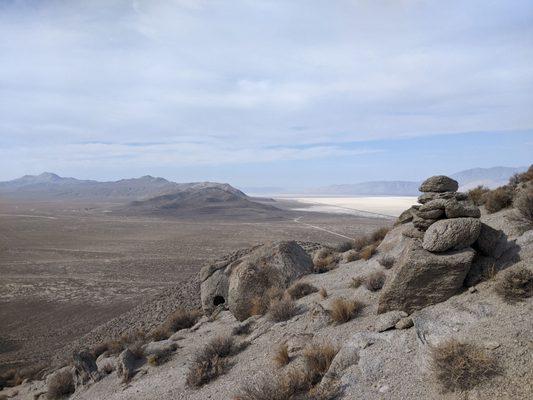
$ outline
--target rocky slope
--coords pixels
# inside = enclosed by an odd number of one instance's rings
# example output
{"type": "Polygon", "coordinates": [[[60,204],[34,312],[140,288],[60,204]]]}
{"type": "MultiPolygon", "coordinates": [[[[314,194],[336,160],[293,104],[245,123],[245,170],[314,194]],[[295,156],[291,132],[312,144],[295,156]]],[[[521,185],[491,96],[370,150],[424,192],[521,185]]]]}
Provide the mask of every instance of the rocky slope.
{"type": "Polygon", "coordinates": [[[32,381],[0,392],[12,398],[38,398],[45,395],[49,384],[61,373],[75,378],[76,391],[69,396],[73,399],[231,399],[252,400],[275,399],[530,399],[533,393],[532,321],[533,303],[533,229],[515,217],[516,210],[508,209],[488,215],[475,209],[457,189],[457,182],[445,177],[433,177],[422,185],[421,205],[407,211],[375,250],[372,243],[346,251],[331,260],[341,260],[338,265],[325,268],[327,272],[310,274],[310,258],[318,259],[332,252],[290,242],[263,246],[236,253],[202,270],[202,302],[207,314],[192,327],[179,330],[167,339],[144,344],[141,354],[132,347],[117,355],[102,353],[95,362],[87,353],[79,353],[73,364],[41,380],[32,381]],[[307,387],[298,386],[298,372],[310,370],[310,354],[331,345],[331,359],[324,363],[317,361],[307,387]],[[323,290],[309,290],[293,303],[286,293],[279,299],[272,289],[282,290],[295,281],[323,290]],[[226,336],[233,342],[210,359],[207,344],[226,336]],[[266,315],[254,315],[254,301],[268,295],[273,297],[266,315]],[[440,359],[439,370],[435,369],[436,352],[453,346],[448,343],[459,343],[460,352],[440,359]],[[502,297],[502,284],[520,284],[520,298],[502,297]],[[338,315],[338,303],[358,305],[338,315]],[[254,295],[247,309],[241,299],[254,289],[254,295]],[[199,384],[197,378],[198,371],[210,371],[199,384]],[[287,349],[280,365],[279,348],[287,349]],[[519,280],[508,280],[510,275],[526,277],[519,280]],[[466,360],[470,365],[452,362],[466,360]]]}

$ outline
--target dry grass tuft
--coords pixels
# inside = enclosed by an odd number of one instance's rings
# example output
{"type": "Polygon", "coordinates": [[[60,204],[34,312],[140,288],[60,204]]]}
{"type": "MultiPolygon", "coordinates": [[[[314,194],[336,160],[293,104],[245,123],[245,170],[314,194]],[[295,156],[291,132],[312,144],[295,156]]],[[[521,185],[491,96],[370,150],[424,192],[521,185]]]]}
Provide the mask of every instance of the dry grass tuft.
{"type": "Polygon", "coordinates": [[[483,349],[472,344],[459,342],[453,339],[431,348],[431,369],[438,382],[440,383],[444,391],[464,391],[472,388],[500,372],[498,364],[495,358],[485,353],[483,349]]]}
{"type": "Polygon", "coordinates": [[[319,291],[319,295],[320,295],[322,299],[326,299],[328,296],[328,294],[325,288],[321,287],[319,291]]]}
{"type": "Polygon", "coordinates": [[[390,256],[385,256],[381,257],[378,261],[382,267],[383,266],[385,269],[389,269],[393,267],[395,262],[395,258],[394,257],[389,255],[390,256]]]}
{"type": "Polygon", "coordinates": [[[73,377],[71,372],[66,370],[56,372],[56,373],[51,376],[47,383],[47,399],[60,399],[72,393],[74,393],[75,389],[73,377]]]}
{"type": "Polygon", "coordinates": [[[303,355],[308,372],[309,372],[311,384],[314,385],[319,382],[328,370],[339,349],[330,344],[311,345],[305,349],[303,355]]]}
{"type": "Polygon", "coordinates": [[[350,286],[351,288],[356,289],[360,287],[363,283],[364,282],[364,278],[360,277],[354,277],[351,279],[350,286]]]}
{"type": "Polygon", "coordinates": [[[525,300],[525,299],[533,296],[533,272],[524,266],[520,266],[520,267],[507,270],[501,273],[495,285],[495,292],[508,303],[514,303],[525,300]]]}
{"type": "Polygon", "coordinates": [[[490,189],[484,186],[480,185],[475,188],[468,191],[467,193],[469,200],[473,202],[476,206],[480,206],[484,204],[485,200],[485,197],[488,192],[490,192],[490,189]]]}
{"type": "Polygon", "coordinates": [[[338,298],[333,301],[331,306],[330,313],[332,320],[338,324],[346,323],[355,317],[362,309],[364,305],[360,301],[353,299],[348,300],[343,298],[338,298]]]}
{"type": "Polygon", "coordinates": [[[370,259],[376,252],[377,246],[375,243],[365,246],[359,253],[359,255],[361,259],[366,260],[370,259]]]}
{"type": "Polygon", "coordinates": [[[268,315],[269,319],[275,322],[280,322],[285,321],[290,319],[297,314],[299,309],[297,305],[293,299],[287,296],[280,299],[276,299],[272,300],[269,306],[268,315]]]}
{"type": "Polygon", "coordinates": [[[196,354],[189,369],[186,382],[190,386],[195,387],[199,387],[213,380],[225,372],[229,366],[228,358],[237,353],[242,349],[237,346],[231,336],[219,336],[210,341],[207,345],[196,354]]]}
{"type": "Polygon", "coordinates": [[[503,209],[511,206],[513,198],[511,187],[503,186],[488,192],[485,196],[485,207],[489,213],[494,213],[503,209]]]}
{"type": "Polygon", "coordinates": [[[351,262],[356,261],[360,259],[359,254],[358,252],[354,250],[350,250],[346,255],[345,258],[346,262],[351,262]]]}
{"type": "Polygon", "coordinates": [[[390,227],[381,227],[376,230],[371,234],[370,238],[372,243],[378,243],[382,241],[390,230],[390,227]]]}
{"type": "Polygon", "coordinates": [[[366,246],[372,243],[370,237],[366,236],[360,236],[354,239],[353,249],[357,251],[359,251],[366,246]]]}
{"type": "Polygon", "coordinates": [[[289,295],[294,299],[298,299],[306,296],[313,293],[317,292],[318,290],[316,287],[308,283],[304,282],[297,282],[293,284],[287,289],[288,296],[289,295]]]}
{"type": "Polygon", "coordinates": [[[280,368],[285,366],[289,364],[290,360],[288,349],[288,345],[285,343],[278,347],[273,358],[274,363],[280,368]]]}
{"type": "Polygon", "coordinates": [[[284,291],[282,289],[275,287],[271,287],[260,296],[255,296],[251,301],[249,315],[262,315],[266,314],[272,301],[282,299],[284,295],[284,291]]]}
{"type": "Polygon", "coordinates": [[[533,189],[529,189],[520,191],[515,198],[513,202],[513,206],[516,211],[516,219],[523,222],[528,225],[533,225],[533,189]]]}
{"type": "Polygon", "coordinates": [[[316,257],[313,262],[314,266],[314,272],[317,273],[324,273],[336,268],[339,260],[338,256],[334,254],[330,254],[324,257],[316,257]]]}
{"type": "Polygon", "coordinates": [[[43,376],[46,369],[46,365],[39,365],[17,369],[12,368],[0,373],[0,387],[3,386],[11,387],[20,385],[26,379],[30,380],[41,379],[43,376]]]}
{"type": "Polygon", "coordinates": [[[383,286],[385,282],[386,277],[384,273],[380,271],[381,272],[375,272],[369,275],[365,278],[364,284],[367,289],[371,291],[376,291],[380,290],[383,286]]]}
{"type": "Polygon", "coordinates": [[[165,321],[151,332],[151,337],[156,341],[168,339],[172,334],[182,329],[186,329],[192,327],[197,322],[201,315],[200,310],[187,310],[179,308],[168,316],[165,321]]]}

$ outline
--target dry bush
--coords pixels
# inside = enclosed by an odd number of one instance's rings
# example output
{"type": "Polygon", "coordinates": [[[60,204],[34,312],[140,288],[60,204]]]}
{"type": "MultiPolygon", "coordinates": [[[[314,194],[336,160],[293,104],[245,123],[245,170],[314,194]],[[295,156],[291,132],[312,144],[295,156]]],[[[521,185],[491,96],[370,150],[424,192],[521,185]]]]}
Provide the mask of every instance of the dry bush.
{"type": "Polygon", "coordinates": [[[364,260],[367,260],[371,258],[376,252],[377,245],[374,243],[364,247],[359,253],[360,258],[364,260]]]}
{"type": "Polygon", "coordinates": [[[195,387],[199,387],[211,381],[220,375],[224,373],[229,366],[228,358],[241,350],[235,343],[231,336],[219,336],[210,341],[207,345],[196,354],[189,369],[186,382],[190,386],[195,387]]]}
{"type": "Polygon", "coordinates": [[[118,340],[110,340],[99,344],[94,347],[91,352],[95,359],[99,357],[101,354],[106,353],[112,355],[119,354],[124,348],[123,344],[118,340]]]}
{"type": "Polygon", "coordinates": [[[330,344],[313,344],[306,348],[303,353],[305,364],[310,376],[311,384],[314,385],[319,382],[328,370],[332,361],[338,352],[339,349],[330,344]]]}
{"type": "Polygon", "coordinates": [[[484,349],[472,344],[460,342],[454,339],[452,339],[431,348],[431,368],[432,372],[445,391],[462,391],[469,390],[485,380],[499,373],[500,372],[498,364],[495,358],[485,353],[484,349]]]}
{"type": "Polygon", "coordinates": [[[510,303],[515,303],[533,296],[533,272],[524,266],[520,266],[520,267],[507,270],[501,273],[495,285],[495,292],[506,301],[510,303]]]}
{"type": "Polygon", "coordinates": [[[353,248],[354,250],[359,251],[366,246],[372,243],[372,240],[367,236],[360,236],[354,239],[353,248]]]}
{"type": "Polygon", "coordinates": [[[152,338],[157,341],[167,339],[174,333],[182,329],[186,329],[192,327],[197,322],[201,315],[200,310],[187,310],[179,308],[171,314],[170,314],[162,324],[154,329],[151,333],[152,338]]]}
{"type": "Polygon", "coordinates": [[[354,299],[350,299],[338,298],[333,301],[331,306],[330,313],[332,320],[338,324],[341,324],[349,321],[355,317],[359,313],[363,307],[363,303],[354,299]]]}
{"type": "Polygon", "coordinates": [[[382,241],[390,230],[390,227],[381,227],[374,231],[370,236],[371,242],[373,243],[377,243],[382,241]]]}
{"type": "Polygon", "coordinates": [[[485,198],[485,207],[489,213],[493,213],[499,211],[512,205],[513,196],[512,195],[512,191],[509,187],[503,186],[486,193],[485,198]]]}
{"type": "Polygon", "coordinates": [[[372,273],[365,278],[364,284],[367,289],[371,291],[376,291],[380,290],[383,286],[385,282],[386,277],[384,273],[380,271],[372,273]]]}
{"type": "Polygon", "coordinates": [[[354,250],[350,250],[345,257],[346,262],[351,262],[356,261],[360,259],[359,254],[358,252],[354,250]]]}
{"type": "Polygon", "coordinates": [[[385,256],[381,257],[378,261],[380,265],[384,267],[385,269],[389,269],[393,267],[395,262],[395,258],[394,257],[389,255],[390,256],[385,256]]]}
{"type": "Polygon", "coordinates": [[[25,379],[32,380],[41,379],[46,371],[46,365],[38,364],[39,365],[17,369],[13,368],[5,371],[0,374],[0,389],[3,384],[8,387],[19,386],[25,379]]]}
{"type": "Polygon", "coordinates": [[[293,284],[287,289],[288,296],[289,295],[294,299],[298,299],[306,296],[313,293],[317,292],[318,290],[316,287],[311,284],[304,282],[297,282],[293,284]]]}
{"type": "Polygon", "coordinates": [[[249,315],[262,315],[266,314],[269,308],[271,302],[274,300],[283,298],[285,292],[280,288],[276,287],[272,287],[267,290],[261,295],[256,296],[251,300],[250,307],[249,315]]]}
{"type": "Polygon", "coordinates": [[[280,368],[285,366],[290,363],[290,359],[288,351],[288,345],[285,343],[278,347],[273,358],[274,363],[280,368]]]}
{"type": "Polygon", "coordinates": [[[475,188],[468,191],[467,194],[469,200],[473,202],[476,206],[480,206],[484,204],[485,200],[485,197],[488,192],[490,192],[490,189],[484,186],[480,185],[475,188]]]}
{"type": "Polygon", "coordinates": [[[533,189],[529,189],[520,191],[515,198],[513,202],[513,206],[516,210],[517,216],[519,220],[521,220],[527,224],[533,224],[533,189]]]}
{"type": "Polygon", "coordinates": [[[533,180],[533,165],[530,165],[530,166],[527,171],[523,173],[515,174],[510,178],[509,183],[510,185],[515,187],[519,185],[521,183],[528,182],[533,180]]]}
{"type": "Polygon", "coordinates": [[[317,273],[324,273],[336,268],[337,264],[339,260],[337,255],[333,254],[329,254],[328,256],[324,257],[316,257],[313,263],[314,265],[314,272],[317,273]]]}
{"type": "Polygon", "coordinates": [[[325,288],[322,287],[319,291],[319,295],[324,299],[328,297],[328,294],[325,288]]]}
{"type": "Polygon", "coordinates": [[[290,319],[297,314],[299,309],[297,305],[293,299],[289,297],[284,297],[281,299],[276,299],[272,300],[269,306],[268,313],[269,319],[275,322],[280,322],[285,321],[290,319]]]}
{"type": "Polygon", "coordinates": [[[340,243],[335,246],[335,250],[338,252],[343,253],[347,251],[352,249],[353,245],[353,241],[345,241],[340,243]]]}
{"type": "Polygon", "coordinates": [[[75,390],[74,382],[73,377],[71,372],[66,370],[56,372],[56,373],[51,376],[47,383],[47,399],[60,399],[74,392],[75,390]]]}
{"type": "Polygon", "coordinates": [[[356,289],[360,287],[363,283],[364,282],[364,278],[362,277],[354,277],[351,279],[350,286],[351,288],[356,289]]]}

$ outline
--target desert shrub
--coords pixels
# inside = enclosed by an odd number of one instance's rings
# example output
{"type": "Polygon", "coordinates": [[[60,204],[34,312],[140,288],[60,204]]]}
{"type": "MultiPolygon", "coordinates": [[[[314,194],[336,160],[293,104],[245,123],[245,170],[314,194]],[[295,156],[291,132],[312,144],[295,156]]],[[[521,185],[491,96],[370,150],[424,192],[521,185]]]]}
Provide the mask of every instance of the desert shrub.
{"type": "Polygon", "coordinates": [[[530,166],[527,171],[523,173],[515,174],[510,178],[509,183],[510,185],[515,187],[519,185],[521,183],[528,182],[532,180],[533,180],[533,165],[530,165],[530,166]]]}
{"type": "Polygon", "coordinates": [[[366,260],[370,259],[376,252],[376,249],[377,247],[375,243],[365,246],[359,253],[359,255],[361,259],[366,260]]]}
{"type": "Polygon", "coordinates": [[[385,269],[389,269],[393,267],[395,262],[395,258],[394,257],[389,255],[390,256],[385,256],[381,257],[378,261],[380,265],[384,267],[385,269]]]}
{"type": "Polygon", "coordinates": [[[501,210],[510,206],[511,206],[513,198],[512,195],[512,190],[508,187],[504,186],[493,190],[485,194],[485,207],[489,213],[493,213],[501,210]]]}
{"type": "Polygon", "coordinates": [[[380,242],[385,238],[386,234],[390,231],[390,227],[381,227],[374,231],[370,236],[371,241],[372,243],[376,243],[380,242]]]}
{"type": "Polygon", "coordinates": [[[73,377],[71,372],[67,370],[63,370],[57,372],[51,376],[47,383],[47,399],[60,399],[74,392],[75,390],[74,382],[73,377]]]}
{"type": "Polygon", "coordinates": [[[315,258],[313,263],[314,265],[314,272],[317,273],[324,273],[336,268],[338,260],[338,256],[334,254],[329,254],[328,256],[324,257],[319,257],[315,258]]]}
{"type": "Polygon", "coordinates": [[[360,258],[358,252],[354,250],[350,250],[346,255],[345,258],[346,262],[351,262],[356,261],[360,258]]]}
{"type": "Polygon", "coordinates": [[[319,295],[324,299],[328,297],[328,294],[325,288],[322,287],[319,291],[319,295]]]}
{"type": "Polygon", "coordinates": [[[46,370],[46,366],[40,364],[38,365],[16,369],[12,368],[0,373],[0,391],[2,386],[12,387],[20,385],[25,379],[31,380],[40,379],[43,375],[46,370]]]}
{"type": "Polygon", "coordinates": [[[298,313],[298,307],[292,298],[288,297],[288,296],[281,299],[276,299],[272,300],[269,306],[268,315],[269,319],[275,322],[280,322],[285,321],[290,319],[298,313]]]}
{"type": "Polygon", "coordinates": [[[186,381],[189,386],[195,387],[199,387],[211,381],[225,372],[229,366],[228,357],[232,356],[240,350],[231,336],[219,336],[210,341],[207,345],[196,353],[188,372],[186,381]]]}
{"type": "Polygon", "coordinates": [[[371,291],[376,291],[380,290],[383,286],[385,282],[386,277],[384,273],[382,272],[374,272],[367,276],[364,281],[364,284],[367,289],[371,291]]]}
{"type": "Polygon", "coordinates": [[[304,282],[297,282],[293,284],[287,289],[287,293],[294,299],[298,299],[306,296],[313,293],[317,292],[318,290],[316,287],[311,284],[304,282]]]}
{"type": "Polygon", "coordinates": [[[331,306],[330,313],[332,320],[338,324],[341,324],[349,321],[355,317],[359,313],[363,307],[363,305],[359,300],[351,299],[338,298],[333,301],[331,306]]]}
{"type": "Polygon", "coordinates": [[[106,352],[111,355],[119,354],[124,348],[123,343],[118,340],[109,340],[102,343],[96,345],[91,351],[91,352],[95,359],[99,357],[102,354],[106,352]]]}
{"type": "Polygon", "coordinates": [[[313,385],[319,382],[328,370],[334,358],[338,352],[338,348],[330,344],[315,344],[309,346],[304,350],[303,355],[306,367],[310,375],[311,384],[313,385]]]}
{"type": "Polygon", "coordinates": [[[359,251],[366,246],[372,243],[372,241],[370,237],[368,236],[359,236],[354,239],[353,248],[354,250],[359,251]]]}
{"type": "Polygon", "coordinates": [[[529,189],[520,191],[516,196],[513,202],[513,207],[516,209],[517,217],[521,220],[527,224],[533,224],[533,189],[529,189]]]}
{"type": "Polygon", "coordinates": [[[290,363],[290,359],[288,351],[288,344],[284,343],[278,347],[274,355],[273,360],[275,364],[279,367],[282,367],[290,363]]]}
{"type": "Polygon", "coordinates": [[[490,189],[484,186],[480,185],[475,188],[468,191],[467,194],[468,198],[477,206],[479,206],[483,205],[485,201],[485,197],[488,192],[490,192],[490,189]]]}
{"type": "Polygon", "coordinates": [[[364,281],[363,277],[354,277],[351,279],[350,286],[351,288],[356,289],[360,287],[363,283],[364,281]]]}
{"type": "Polygon", "coordinates": [[[252,325],[251,321],[247,321],[242,323],[241,323],[235,327],[234,327],[232,331],[232,335],[245,335],[249,334],[252,330],[252,325]]]}
{"type": "Polygon", "coordinates": [[[342,253],[352,249],[353,245],[353,241],[345,241],[336,245],[335,248],[336,251],[342,253]]]}
{"type": "Polygon", "coordinates": [[[272,287],[267,290],[261,295],[256,296],[251,300],[250,309],[250,315],[263,315],[267,312],[272,301],[281,299],[284,295],[284,291],[277,287],[272,287]]]}
{"type": "Polygon", "coordinates": [[[485,353],[483,349],[475,345],[451,339],[443,343],[431,348],[430,359],[432,372],[445,391],[463,391],[471,389],[483,381],[499,373],[499,368],[496,359],[485,353]]]}
{"type": "Polygon", "coordinates": [[[200,310],[187,310],[179,308],[168,316],[164,322],[153,330],[151,334],[152,338],[158,341],[167,339],[174,333],[182,329],[186,329],[192,327],[197,322],[201,315],[200,310]]]}
{"type": "Polygon", "coordinates": [[[520,266],[520,267],[509,269],[501,273],[495,285],[495,292],[506,301],[512,303],[522,301],[527,298],[532,297],[533,293],[533,272],[524,266],[520,266]]]}

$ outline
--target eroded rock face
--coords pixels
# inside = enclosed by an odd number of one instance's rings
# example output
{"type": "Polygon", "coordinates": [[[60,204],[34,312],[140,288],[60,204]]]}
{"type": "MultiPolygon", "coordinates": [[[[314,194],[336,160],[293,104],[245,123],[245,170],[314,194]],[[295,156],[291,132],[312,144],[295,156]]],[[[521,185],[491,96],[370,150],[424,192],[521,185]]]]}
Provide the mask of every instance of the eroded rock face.
{"type": "Polygon", "coordinates": [[[481,226],[481,222],[475,218],[454,218],[437,221],[430,226],[424,234],[423,245],[424,249],[431,252],[443,252],[449,250],[457,250],[469,247],[477,240],[480,234],[481,226]]]}
{"type": "Polygon", "coordinates": [[[238,320],[244,320],[250,316],[252,299],[263,296],[268,289],[273,288],[285,289],[296,279],[313,271],[313,264],[309,255],[294,241],[283,241],[263,246],[252,253],[234,268],[229,279],[228,297],[227,302],[229,309],[238,320]]]}
{"type": "Polygon", "coordinates": [[[451,199],[446,202],[445,207],[445,213],[447,218],[458,218],[463,217],[480,218],[481,214],[480,210],[477,206],[472,203],[464,202],[460,202],[454,199],[451,199]]]}
{"type": "Polygon", "coordinates": [[[418,242],[413,240],[407,247],[395,266],[384,287],[381,291],[378,307],[378,314],[394,310],[400,310],[410,313],[414,311],[446,300],[460,291],[464,280],[471,266],[475,253],[473,249],[469,248],[437,254],[432,253],[422,248],[418,242]]]}
{"type": "Polygon", "coordinates": [[[446,176],[442,175],[433,176],[425,180],[420,186],[419,191],[424,192],[453,192],[457,191],[459,186],[458,182],[446,176]]]}
{"type": "Polygon", "coordinates": [[[129,349],[125,349],[117,358],[116,363],[116,370],[118,375],[121,376],[124,381],[128,381],[134,376],[135,372],[136,357],[129,349]]]}
{"type": "Polygon", "coordinates": [[[484,223],[481,223],[480,233],[474,245],[475,249],[485,256],[488,256],[496,258],[500,258],[504,252],[507,248],[507,238],[503,231],[495,229],[484,223]]]}
{"type": "Polygon", "coordinates": [[[95,360],[92,354],[87,351],[81,351],[81,352],[74,354],[73,361],[75,373],[74,374],[76,387],[87,383],[90,381],[96,381],[99,379],[98,368],[95,360]]]}

